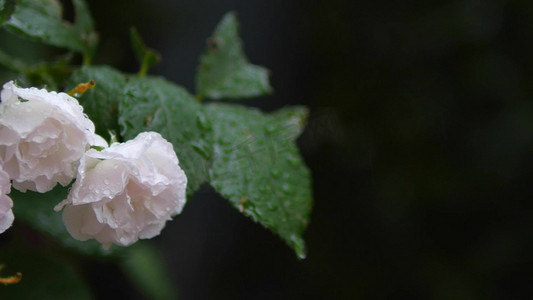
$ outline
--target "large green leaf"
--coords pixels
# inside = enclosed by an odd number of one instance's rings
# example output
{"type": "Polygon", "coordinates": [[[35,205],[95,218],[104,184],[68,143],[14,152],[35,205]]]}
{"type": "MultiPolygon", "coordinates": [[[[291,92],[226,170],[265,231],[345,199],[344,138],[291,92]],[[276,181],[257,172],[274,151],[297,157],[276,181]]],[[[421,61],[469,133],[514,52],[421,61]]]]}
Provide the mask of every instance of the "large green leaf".
{"type": "Polygon", "coordinates": [[[72,24],[62,19],[62,8],[60,2],[56,0],[19,0],[14,11],[8,20],[3,25],[7,28],[13,31],[54,46],[61,47],[84,54],[86,61],[90,59],[95,51],[98,39],[93,27],[93,23],[87,6],[85,2],[81,0],[73,0],[76,16],[76,22],[72,24]]]}
{"type": "Polygon", "coordinates": [[[68,188],[59,186],[59,185],[51,191],[43,194],[35,192],[28,191],[24,193],[12,189],[10,196],[13,200],[14,204],[13,208],[16,222],[22,221],[28,224],[37,231],[55,238],[61,245],[83,254],[97,256],[106,256],[114,254],[120,248],[114,247],[107,251],[102,248],[101,244],[94,240],[82,242],[74,239],[68,232],[65,227],[60,212],[55,212],[53,208],[61,201],[67,198],[68,188]]]}
{"type": "Polygon", "coordinates": [[[234,13],[227,13],[217,27],[213,35],[208,41],[208,46],[205,52],[200,59],[200,65],[197,73],[196,82],[197,93],[201,96],[205,96],[213,99],[230,98],[237,99],[258,96],[271,92],[271,89],[268,78],[268,70],[263,67],[250,64],[247,60],[244,53],[241,40],[238,35],[238,24],[234,13]]]}
{"type": "Polygon", "coordinates": [[[94,80],[96,84],[95,88],[89,90],[78,99],[84,108],[84,111],[95,124],[96,128],[96,133],[104,137],[109,138],[108,134],[108,130],[113,130],[118,133],[119,132],[118,119],[118,108],[121,97],[124,97],[124,91],[127,78],[125,75],[110,67],[100,66],[85,66],[73,73],[68,85],[71,90],[78,84],[94,80]]]}
{"type": "Polygon", "coordinates": [[[263,114],[258,110],[232,105],[211,104],[208,108],[208,116],[213,122],[215,145],[214,157],[209,181],[219,193],[228,198],[235,208],[278,234],[292,247],[300,258],[305,258],[305,245],[302,235],[308,223],[312,203],[310,173],[304,163],[294,142],[303,128],[307,112],[306,108],[298,107],[287,108],[270,115],[263,114]]]}
{"type": "Polygon", "coordinates": [[[140,133],[146,131],[156,131],[172,143],[180,161],[180,165],[184,170],[188,179],[187,191],[189,196],[206,180],[212,154],[212,127],[208,119],[203,112],[203,107],[184,89],[164,79],[155,77],[143,77],[141,78],[132,78],[127,84],[123,95],[120,99],[119,112],[119,122],[122,136],[126,139],[132,139],[140,133]]]}

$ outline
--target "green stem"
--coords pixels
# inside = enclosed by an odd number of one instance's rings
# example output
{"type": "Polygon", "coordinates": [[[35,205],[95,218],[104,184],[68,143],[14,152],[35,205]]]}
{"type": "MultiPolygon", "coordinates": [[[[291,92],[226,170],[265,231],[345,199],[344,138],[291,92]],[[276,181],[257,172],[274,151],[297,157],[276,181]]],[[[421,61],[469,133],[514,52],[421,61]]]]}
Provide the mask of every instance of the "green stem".
{"type": "Polygon", "coordinates": [[[83,56],[83,65],[85,66],[89,66],[91,63],[91,57],[89,55],[85,54],[83,56]]]}
{"type": "Polygon", "coordinates": [[[202,102],[202,101],[204,97],[205,96],[201,93],[198,93],[198,94],[194,96],[194,99],[198,102],[202,102]]]}
{"type": "Polygon", "coordinates": [[[147,73],[149,66],[149,58],[147,54],[145,54],[143,58],[141,67],[138,73],[139,78],[140,77],[144,77],[147,73]]]}

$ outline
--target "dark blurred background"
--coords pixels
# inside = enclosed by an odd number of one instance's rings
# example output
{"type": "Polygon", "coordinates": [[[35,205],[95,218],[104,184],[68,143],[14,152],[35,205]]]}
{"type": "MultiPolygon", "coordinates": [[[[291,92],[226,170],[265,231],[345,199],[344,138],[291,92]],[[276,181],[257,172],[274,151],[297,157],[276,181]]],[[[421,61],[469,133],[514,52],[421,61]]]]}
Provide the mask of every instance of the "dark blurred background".
{"type": "MultiPolygon", "coordinates": [[[[276,236],[240,214],[206,185],[155,241],[168,264],[168,273],[182,299],[530,299],[533,276],[533,84],[533,1],[296,1],[278,0],[244,1],[207,1],[89,0],[101,41],[95,64],[110,64],[126,72],[139,70],[129,43],[129,28],[135,25],[149,46],[161,52],[163,61],[149,73],[164,76],[194,92],[194,74],[207,38],[227,10],[237,12],[246,53],[251,62],[270,68],[274,95],[242,102],[269,112],[287,105],[304,104],[312,109],[308,126],[298,142],[313,176],[315,201],[310,225],[304,236],[308,245],[308,258],[299,262],[291,250],[276,236]]],[[[96,263],[89,269],[96,275],[91,284],[98,298],[120,297],[143,300],[121,271],[107,263],[96,263]],[[121,285],[110,284],[110,280],[121,280],[121,285]]]]}

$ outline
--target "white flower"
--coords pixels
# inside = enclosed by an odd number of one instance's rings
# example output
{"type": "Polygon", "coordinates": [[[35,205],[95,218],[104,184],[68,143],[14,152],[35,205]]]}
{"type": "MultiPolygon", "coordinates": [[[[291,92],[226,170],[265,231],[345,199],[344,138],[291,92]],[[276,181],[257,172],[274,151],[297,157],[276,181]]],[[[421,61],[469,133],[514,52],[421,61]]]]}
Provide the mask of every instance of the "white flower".
{"type": "Polygon", "coordinates": [[[41,192],[49,191],[58,183],[64,186],[70,183],[74,176],[78,161],[90,145],[101,145],[104,140],[94,134],[94,125],[83,113],[83,109],[75,98],[71,97],[64,93],[48,92],[44,89],[30,88],[19,88],[12,81],[5,84],[1,92],[0,115],[0,161],[3,161],[3,168],[13,181],[13,187],[21,191],[31,190],[41,192]]]}
{"type": "Polygon", "coordinates": [[[107,249],[112,243],[125,246],[135,243],[139,238],[148,239],[158,235],[171,216],[180,213],[185,203],[187,178],[178,163],[178,159],[171,144],[155,132],[146,132],[140,134],[134,139],[122,144],[114,144],[100,152],[93,149],[88,150],[80,161],[77,178],[66,200],[55,207],[59,211],[64,205],[63,220],[68,230],[73,237],[79,240],[97,239],[107,249]]]}
{"type": "Polygon", "coordinates": [[[9,196],[6,195],[10,192],[11,185],[10,182],[9,175],[2,170],[0,165],[0,233],[2,233],[10,227],[13,223],[14,217],[12,210],[13,203],[9,196]]]}

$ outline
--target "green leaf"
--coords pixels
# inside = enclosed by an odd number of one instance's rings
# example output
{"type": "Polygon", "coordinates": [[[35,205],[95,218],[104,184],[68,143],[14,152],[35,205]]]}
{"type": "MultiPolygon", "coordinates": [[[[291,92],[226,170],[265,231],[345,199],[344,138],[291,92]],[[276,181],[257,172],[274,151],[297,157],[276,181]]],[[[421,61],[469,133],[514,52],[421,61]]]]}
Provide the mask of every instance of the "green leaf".
{"type": "Polygon", "coordinates": [[[213,35],[208,41],[208,46],[201,58],[196,78],[196,83],[197,93],[201,96],[205,96],[213,99],[230,98],[235,99],[253,97],[266,94],[272,91],[268,78],[268,71],[265,67],[249,64],[242,48],[242,43],[238,35],[238,24],[234,13],[229,13],[224,16],[222,20],[218,25],[213,35]]]}
{"type": "Polygon", "coordinates": [[[166,273],[166,265],[157,249],[146,242],[138,242],[129,248],[125,258],[121,261],[121,266],[127,276],[133,281],[134,285],[144,292],[145,296],[149,299],[176,299],[175,293],[172,282],[166,273]]]}
{"type": "Polygon", "coordinates": [[[180,165],[186,173],[188,179],[187,192],[190,197],[202,183],[206,181],[212,153],[212,127],[208,119],[203,112],[203,107],[184,89],[164,79],[155,77],[143,77],[141,78],[131,78],[127,85],[122,97],[120,97],[119,114],[119,122],[122,136],[126,139],[132,139],[140,133],[146,131],[157,131],[165,138],[172,143],[180,161],[180,165]]]}
{"type": "Polygon", "coordinates": [[[0,27],[7,20],[8,20],[12,13],[14,12],[16,4],[16,0],[0,0],[0,27]]]}
{"type": "Polygon", "coordinates": [[[61,201],[67,198],[68,191],[68,187],[62,187],[58,185],[53,190],[43,194],[29,191],[23,193],[16,190],[12,189],[10,196],[13,200],[14,204],[13,210],[16,217],[15,222],[23,221],[39,232],[54,238],[62,245],[70,249],[86,255],[99,256],[104,256],[113,255],[119,248],[114,246],[108,251],[104,250],[100,244],[96,240],[91,240],[83,242],[76,240],[69,234],[64,225],[61,212],[55,212],[53,208],[61,201]]]}
{"type": "Polygon", "coordinates": [[[145,131],[155,131],[160,133],[173,144],[180,160],[180,165],[186,173],[188,178],[188,192],[189,196],[206,180],[212,151],[212,130],[208,121],[205,117],[202,106],[194,100],[186,90],[163,79],[154,77],[132,78],[127,75],[108,67],[99,67],[87,66],[74,73],[70,81],[70,86],[74,87],[81,82],[86,82],[92,79],[96,80],[96,87],[88,91],[79,99],[85,111],[94,123],[98,134],[108,137],[108,128],[120,133],[125,140],[132,139],[138,134],[145,131]]]}
{"type": "Polygon", "coordinates": [[[96,86],[88,91],[78,99],[84,108],[84,111],[95,124],[96,128],[96,133],[104,137],[109,140],[109,130],[120,131],[118,124],[118,108],[121,97],[124,97],[124,92],[126,81],[126,76],[118,71],[110,67],[100,66],[86,66],[79,69],[73,73],[69,81],[68,87],[71,89],[77,86],[77,84],[87,82],[94,79],[96,86]]]}
{"type": "Polygon", "coordinates": [[[90,292],[88,287],[81,278],[74,266],[66,259],[58,255],[46,256],[43,251],[39,251],[39,245],[34,243],[32,244],[27,243],[15,246],[11,243],[0,246],[0,264],[4,264],[1,274],[5,276],[13,275],[17,272],[22,273],[22,278],[20,282],[12,285],[0,285],[0,299],[74,299],[78,300],[89,299],[94,299],[90,292]]]}
{"type": "Polygon", "coordinates": [[[160,62],[160,54],[154,50],[147,47],[144,43],[139,34],[135,28],[130,28],[130,36],[133,49],[138,60],[141,65],[140,71],[139,72],[139,76],[143,76],[146,75],[148,68],[160,62]]]}
{"type": "Polygon", "coordinates": [[[76,16],[76,21],[73,25],[62,19],[62,8],[60,2],[56,0],[19,0],[14,12],[9,19],[3,25],[7,28],[13,31],[38,40],[47,44],[64,48],[84,54],[86,62],[90,60],[96,49],[98,37],[93,27],[93,23],[87,6],[83,0],[73,0],[76,16]]]}
{"type": "Polygon", "coordinates": [[[18,73],[15,77],[8,78],[11,80],[16,79],[18,83],[24,86],[45,86],[47,90],[57,90],[58,84],[63,83],[72,71],[72,67],[67,64],[73,58],[70,52],[54,61],[46,62],[29,63],[8,54],[0,49],[0,64],[18,73]]]}
{"type": "Polygon", "coordinates": [[[211,104],[208,108],[208,116],[213,122],[215,145],[215,152],[209,182],[220,194],[229,199],[233,206],[255,221],[260,223],[278,234],[292,247],[300,258],[305,258],[305,245],[302,235],[308,223],[312,202],[310,172],[303,162],[294,141],[302,131],[307,114],[307,109],[300,107],[287,108],[270,115],[264,114],[257,110],[231,105],[211,104]]]}

